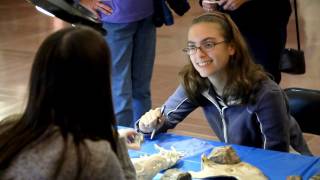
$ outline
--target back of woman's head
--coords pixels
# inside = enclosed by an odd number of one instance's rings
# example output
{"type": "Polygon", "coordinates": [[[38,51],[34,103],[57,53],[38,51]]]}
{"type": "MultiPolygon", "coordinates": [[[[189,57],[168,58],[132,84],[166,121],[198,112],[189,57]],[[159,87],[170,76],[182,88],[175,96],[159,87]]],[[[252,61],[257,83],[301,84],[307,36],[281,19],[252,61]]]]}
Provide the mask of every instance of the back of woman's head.
{"type": "Polygon", "coordinates": [[[109,128],[115,125],[111,95],[110,80],[110,51],[102,36],[97,32],[90,28],[86,27],[71,27],[56,32],[46,38],[40,47],[36,55],[32,70],[30,81],[30,85],[29,100],[27,106],[26,112],[38,117],[30,118],[30,122],[37,118],[44,126],[52,124],[59,126],[64,134],[71,132],[75,137],[75,139],[90,138],[96,139],[106,138],[109,128]]]}
{"type": "MultiPolygon", "coordinates": [[[[241,99],[244,101],[248,101],[242,98],[250,93],[256,83],[263,79],[267,78],[265,74],[260,65],[255,64],[252,57],[249,49],[245,41],[236,25],[228,15],[223,13],[217,12],[212,13],[207,13],[199,16],[193,19],[191,27],[194,25],[202,23],[214,23],[219,25],[219,30],[225,41],[225,42],[230,44],[235,50],[235,54],[231,56],[227,65],[226,71],[228,76],[226,85],[224,89],[223,96],[226,101],[229,98],[237,99],[241,99]]],[[[182,77],[182,81],[184,85],[188,90],[188,84],[192,84],[194,90],[192,90],[190,94],[198,94],[204,89],[208,88],[209,84],[208,79],[201,78],[197,71],[195,69],[191,63],[183,69],[180,74],[182,77]],[[192,82],[193,83],[188,82],[188,79],[192,79],[196,81],[196,83],[192,82]]]]}
{"type": "Polygon", "coordinates": [[[47,37],[41,45],[36,54],[32,68],[29,85],[29,93],[27,105],[24,113],[20,116],[18,121],[5,121],[1,128],[5,129],[0,135],[0,168],[6,168],[14,157],[26,146],[34,141],[46,132],[51,126],[58,126],[66,142],[69,133],[73,135],[73,139],[77,147],[84,139],[99,140],[105,139],[109,141],[113,150],[116,152],[116,142],[117,134],[111,94],[110,75],[110,51],[102,36],[94,30],[88,27],[70,27],[58,31],[47,37]]]}
{"type": "Polygon", "coordinates": [[[63,153],[56,163],[56,169],[51,177],[45,177],[48,179],[56,179],[60,172],[65,159],[65,154],[70,146],[68,146],[68,138],[71,134],[76,150],[78,166],[76,174],[78,180],[84,170],[90,155],[87,150],[83,139],[100,140],[105,140],[109,141],[114,152],[117,152],[116,145],[117,132],[111,96],[110,73],[110,51],[102,36],[97,32],[90,28],[86,27],[70,27],[58,31],[47,37],[41,45],[36,54],[32,68],[30,80],[30,87],[27,106],[25,112],[21,116],[15,116],[20,120],[16,121],[8,121],[1,125],[0,142],[0,170],[8,168],[12,160],[28,145],[35,142],[41,136],[41,142],[46,140],[53,133],[45,133],[51,127],[58,126],[64,139],[64,148],[63,153]]]}

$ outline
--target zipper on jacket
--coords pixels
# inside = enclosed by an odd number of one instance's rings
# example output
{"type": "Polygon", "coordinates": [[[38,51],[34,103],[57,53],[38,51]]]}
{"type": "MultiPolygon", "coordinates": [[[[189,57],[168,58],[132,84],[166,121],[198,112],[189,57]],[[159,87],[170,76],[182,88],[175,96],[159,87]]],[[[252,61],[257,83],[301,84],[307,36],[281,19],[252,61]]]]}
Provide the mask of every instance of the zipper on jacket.
{"type": "Polygon", "coordinates": [[[227,128],[226,122],[224,116],[224,111],[227,107],[223,102],[222,106],[223,106],[221,110],[220,107],[217,103],[216,100],[211,97],[207,91],[202,93],[204,94],[203,95],[211,102],[215,105],[218,110],[222,121],[223,129],[223,136],[226,144],[227,142],[228,144],[227,128]]]}
{"type": "Polygon", "coordinates": [[[221,118],[222,118],[223,128],[224,138],[226,143],[228,143],[227,128],[224,116],[224,110],[228,107],[225,106],[223,107],[222,108],[220,112],[221,118]]]}

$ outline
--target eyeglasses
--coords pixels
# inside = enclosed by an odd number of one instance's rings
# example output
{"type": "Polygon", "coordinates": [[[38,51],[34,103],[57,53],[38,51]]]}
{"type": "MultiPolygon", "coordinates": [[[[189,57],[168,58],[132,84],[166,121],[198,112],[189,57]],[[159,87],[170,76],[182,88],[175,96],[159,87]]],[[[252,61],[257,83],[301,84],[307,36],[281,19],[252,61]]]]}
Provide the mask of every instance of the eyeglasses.
{"type": "Polygon", "coordinates": [[[219,42],[207,41],[203,43],[198,47],[194,45],[184,48],[185,49],[181,50],[189,55],[194,55],[197,51],[199,49],[205,52],[209,52],[210,51],[217,45],[225,42],[225,40],[219,42]]]}

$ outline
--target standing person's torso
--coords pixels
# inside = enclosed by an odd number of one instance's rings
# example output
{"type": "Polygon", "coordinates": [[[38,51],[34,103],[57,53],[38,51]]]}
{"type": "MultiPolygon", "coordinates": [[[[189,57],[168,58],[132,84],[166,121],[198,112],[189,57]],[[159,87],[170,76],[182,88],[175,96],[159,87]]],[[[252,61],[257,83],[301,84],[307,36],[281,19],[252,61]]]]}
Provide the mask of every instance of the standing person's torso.
{"type": "Polygon", "coordinates": [[[119,0],[104,0],[105,4],[109,5],[113,10],[112,14],[111,15],[107,15],[101,14],[103,23],[104,22],[113,23],[128,23],[138,21],[147,17],[153,14],[154,10],[153,4],[153,0],[125,0],[127,1],[119,0]]]}
{"type": "Polygon", "coordinates": [[[222,12],[228,13],[237,25],[241,31],[245,30],[246,31],[255,31],[259,30],[259,31],[263,30],[267,28],[266,33],[269,29],[276,28],[273,26],[279,26],[279,24],[287,23],[289,17],[291,13],[291,6],[289,0],[267,1],[269,0],[253,0],[247,2],[243,4],[237,9],[233,11],[226,11],[222,10],[222,12]]]}

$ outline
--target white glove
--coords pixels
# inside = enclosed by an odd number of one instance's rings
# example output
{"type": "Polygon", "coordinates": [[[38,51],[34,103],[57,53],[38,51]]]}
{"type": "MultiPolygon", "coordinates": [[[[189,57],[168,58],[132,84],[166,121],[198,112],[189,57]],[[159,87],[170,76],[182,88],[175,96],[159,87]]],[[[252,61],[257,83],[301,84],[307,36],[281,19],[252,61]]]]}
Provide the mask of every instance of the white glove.
{"type": "Polygon", "coordinates": [[[161,113],[161,108],[155,108],[157,109],[152,109],[150,110],[142,116],[139,120],[139,128],[142,132],[147,133],[151,133],[154,129],[158,129],[164,124],[164,120],[161,119],[162,114],[161,113]]]}

